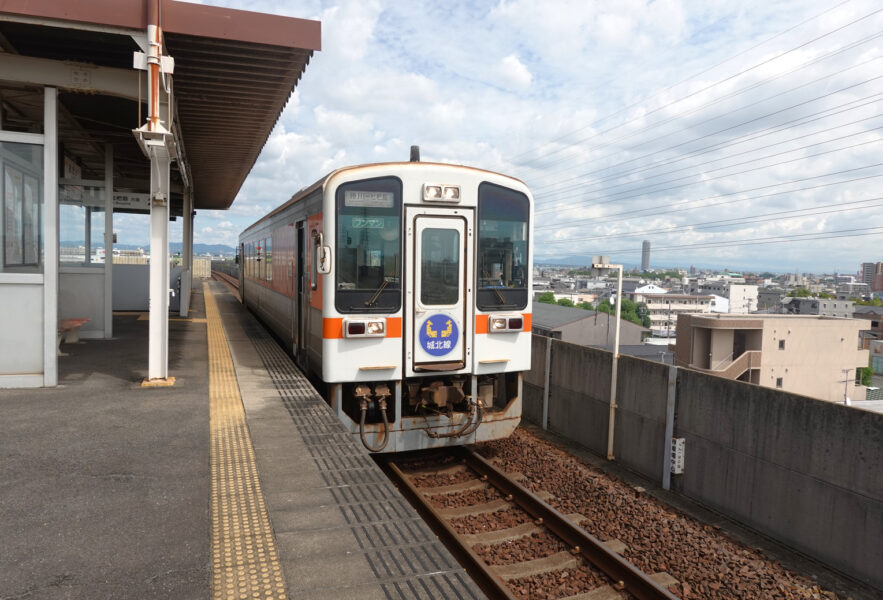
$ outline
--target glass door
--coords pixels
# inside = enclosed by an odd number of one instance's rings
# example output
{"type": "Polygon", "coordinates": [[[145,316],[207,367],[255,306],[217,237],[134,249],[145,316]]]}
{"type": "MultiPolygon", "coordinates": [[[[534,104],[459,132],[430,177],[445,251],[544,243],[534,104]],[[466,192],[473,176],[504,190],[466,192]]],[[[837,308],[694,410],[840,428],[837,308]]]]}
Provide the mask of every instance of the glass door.
{"type": "Polygon", "coordinates": [[[435,209],[408,209],[414,213],[409,230],[409,249],[411,284],[408,296],[410,351],[409,365],[413,373],[432,371],[459,371],[466,368],[471,345],[471,331],[468,326],[471,313],[471,270],[470,266],[471,246],[468,241],[471,235],[470,214],[464,214],[464,210],[450,211],[435,209]]]}

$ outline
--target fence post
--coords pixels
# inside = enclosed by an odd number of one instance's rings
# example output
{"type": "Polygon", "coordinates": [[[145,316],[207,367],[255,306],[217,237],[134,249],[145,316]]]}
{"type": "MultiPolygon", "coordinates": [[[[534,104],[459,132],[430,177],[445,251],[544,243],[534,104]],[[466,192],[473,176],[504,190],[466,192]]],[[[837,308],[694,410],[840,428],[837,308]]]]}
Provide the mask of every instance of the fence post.
{"type": "Polygon", "coordinates": [[[544,382],[542,408],[542,429],[547,431],[548,427],[549,407],[551,362],[552,338],[547,336],[545,360],[544,382]]]}
{"type": "Polygon", "coordinates": [[[673,365],[669,367],[665,425],[665,444],[663,450],[664,454],[662,480],[662,486],[664,490],[669,490],[671,482],[671,468],[672,464],[671,448],[672,444],[675,412],[677,373],[677,367],[673,365]]]}

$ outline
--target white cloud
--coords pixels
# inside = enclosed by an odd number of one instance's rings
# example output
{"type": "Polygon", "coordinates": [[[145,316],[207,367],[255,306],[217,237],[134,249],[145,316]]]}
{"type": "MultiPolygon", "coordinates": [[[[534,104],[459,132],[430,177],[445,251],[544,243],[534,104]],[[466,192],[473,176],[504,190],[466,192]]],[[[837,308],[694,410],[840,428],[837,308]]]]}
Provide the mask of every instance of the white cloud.
{"type": "Polygon", "coordinates": [[[870,260],[880,238],[856,237],[815,242],[689,250],[676,247],[708,240],[724,242],[795,233],[844,229],[866,218],[853,204],[829,215],[771,217],[770,221],[688,230],[683,226],[856,201],[877,196],[880,178],[843,183],[847,179],[883,175],[881,167],[840,175],[825,175],[880,162],[882,117],[872,95],[883,93],[883,82],[875,80],[883,60],[883,42],[874,39],[851,45],[883,29],[883,16],[873,16],[791,52],[787,51],[874,11],[874,0],[856,0],[838,7],[822,0],[747,1],[735,3],[718,0],[561,0],[551,5],[528,0],[498,0],[496,4],[330,0],[285,3],[274,0],[207,0],[207,3],[323,20],[323,50],[315,54],[230,212],[200,211],[197,241],[231,236],[334,168],[355,163],[407,159],[410,144],[420,144],[424,159],[463,163],[508,173],[527,181],[537,198],[536,256],[609,252],[626,265],[639,260],[641,239],[651,239],[654,248],[673,247],[671,251],[654,251],[654,264],[726,261],[729,267],[854,269],[861,260],[870,260]],[[809,18],[804,26],[776,35],[809,18]]]}
{"type": "Polygon", "coordinates": [[[504,57],[500,63],[498,71],[504,82],[508,83],[510,87],[521,89],[525,89],[529,87],[533,79],[533,77],[528,69],[514,54],[504,57]]]}

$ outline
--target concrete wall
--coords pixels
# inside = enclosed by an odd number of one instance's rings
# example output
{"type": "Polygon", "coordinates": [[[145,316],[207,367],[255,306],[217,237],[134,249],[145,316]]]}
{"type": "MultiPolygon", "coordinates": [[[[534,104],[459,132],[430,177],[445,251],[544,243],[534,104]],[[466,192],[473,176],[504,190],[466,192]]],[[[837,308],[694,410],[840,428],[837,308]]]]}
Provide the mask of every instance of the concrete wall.
{"type": "Polygon", "coordinates": [[[0,376],[31,374],[42,374],[44,361],[43,330],[43,295],[44,291],[42,282],[30,284],[0,281],[0,347],[3,351],[0,363],[0,376]]]}
{"type": "MultiPolygon", "coordinates": [[[[125,264],[115,264],[113,270],[112,292],[113,296],[112,305],[114,311],[149,311],[149,265],[125,264]]],[[[175,290],[175,296],[170,297],[169,311],[178,311],[180,306],[180,287],[178,279],[184,269],[175,265],[169,269],[170,275],[170,288],[175,290]]]]}
{"type": "MultiPolygon", "coordinates": [[[[660,484],[670,451],[664,434],[670,375],[674,372],[675,436],[686,439],[685,470],[682,475],[672,475],[672,489],[750,526],[790,546],[883,590],[883,543],[883,415],[685,369],[678,369],[632,357],[619,357],[614,453],[618,462],[660,484]]],[[[611,353],[552,340],[549,400],[549,429],[606,456],[611,353]]],[[[532,370],[525,375],[524,419],[541,425],[547,339],[534,336],[532,370]]]]}

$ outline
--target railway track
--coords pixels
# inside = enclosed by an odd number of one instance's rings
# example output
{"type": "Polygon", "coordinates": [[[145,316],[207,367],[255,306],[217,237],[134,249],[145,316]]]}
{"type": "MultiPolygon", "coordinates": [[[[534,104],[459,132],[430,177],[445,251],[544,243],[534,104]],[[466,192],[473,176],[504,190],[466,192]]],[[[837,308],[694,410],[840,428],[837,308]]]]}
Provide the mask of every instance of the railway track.
{"type": "Polygon", "coordinates": [[[677,582],[665,573],[648,576],[620,556],[615,542],[602,542],[575,524],[582,520],[581,514],[565,516],[517,481],[524,476],[508,475],[468,448],[458,447],[447,451],[448,458],[432,460],[396,457],[381,457],[381,465],[488,596],[494,598],[521,599],[535,597],[538,588],[547,589],[549,598],[573,600],[609,600],[634,597],[640,600],[672,600],[677,597],[664,588],[677,582]]]}
{"type": "Polygon", "coordinates": [[[227,285],[233,291],[237,298],[241,300],[239,293],[239,283],[237,279],[225,273],[214,270],[211,271],[212,278],[213,278],[227,285]]]}

